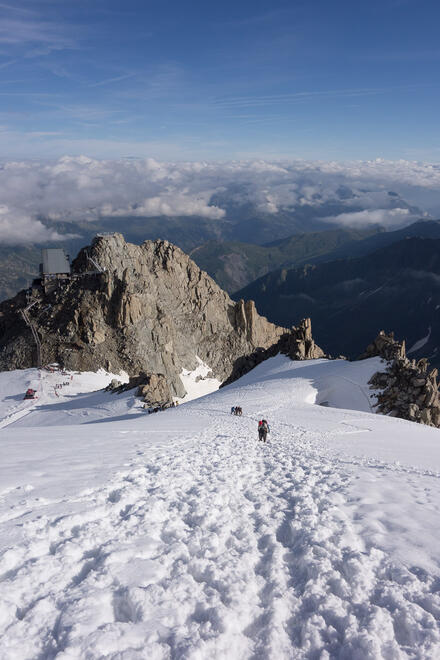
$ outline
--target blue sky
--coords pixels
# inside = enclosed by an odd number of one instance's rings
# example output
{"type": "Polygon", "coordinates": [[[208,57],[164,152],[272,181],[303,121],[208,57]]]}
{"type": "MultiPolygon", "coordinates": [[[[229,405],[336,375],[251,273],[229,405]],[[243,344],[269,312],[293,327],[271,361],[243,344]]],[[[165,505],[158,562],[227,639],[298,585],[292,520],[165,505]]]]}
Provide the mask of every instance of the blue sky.
{"type": "Polygon", "coordinates": [[[149,157],[168,160],[286,158],[335,160],[384,158],[440,162],[439,110],[440,106],[440,47],[438,33],[440,6],[436,0],[372,0],[368,2],[340,0],[209,2],[177,0],[27,0],[10,3],[0,1],[0,147],[3,158],[52,158],[67,154],[85,154],[96,158],[149,157]]]}

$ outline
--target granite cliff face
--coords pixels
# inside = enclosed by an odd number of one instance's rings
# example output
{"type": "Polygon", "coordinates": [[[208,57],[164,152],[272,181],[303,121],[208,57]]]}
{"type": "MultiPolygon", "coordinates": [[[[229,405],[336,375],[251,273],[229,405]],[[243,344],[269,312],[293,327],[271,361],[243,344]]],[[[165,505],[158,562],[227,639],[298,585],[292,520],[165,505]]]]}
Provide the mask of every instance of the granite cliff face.
{"type": "MultiPolygon", "coordinates": [[[[197,366],[196,355],[212,368],[214,376],[223,381],[230,376],[237,359],[273,345],[287,331],[259,316],[252,301],[233,302],[225,292],[180,249],[166,241],[147,241],[139,246],[125,242],[121,233],[96,237],[90,247],[82,249],[73,264],[73,276],[70,280],[58,281],[46,288],[33,287],[31,299],[36,304],[28,311],[41,340],[41,359],[43,363],[58,362],[67,368],[79,370],[95,370],[101,367],[114,372],[125,371],[132,375],[143,373],[164,374],[174,395],[183,396],[185,392],[179,376],[183,368],[191,370],[197,366]]],[[[35,342],[18,311],[27,305],[26,293],[22,292],[13,299],[0,304],[0,370],[25,368],[36,364],[35,342]]]]}

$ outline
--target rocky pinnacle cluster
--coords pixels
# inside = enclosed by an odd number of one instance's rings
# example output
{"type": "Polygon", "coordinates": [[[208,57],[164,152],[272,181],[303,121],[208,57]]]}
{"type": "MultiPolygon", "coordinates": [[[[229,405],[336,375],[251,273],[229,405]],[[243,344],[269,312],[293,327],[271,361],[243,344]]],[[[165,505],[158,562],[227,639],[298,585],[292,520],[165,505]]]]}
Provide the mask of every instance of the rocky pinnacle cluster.
{"type": "Polygon", "coordinates": [[[418,361],[408,359],[406,355],[405,342],[399,342],[394,339],[393,333],[387,334],[382,330],[375,341],[369,345],[366,352],[361,358],[380,356],[386,361],[386,367],[384,371],[376,372],[370,380],[370,386],[377,391],[377,411],[383,414],[401,418],[436,427],[440,427],[440,403],[437,376],[437,369],[428,370],[428,361],[424,358],[418,361]]]}

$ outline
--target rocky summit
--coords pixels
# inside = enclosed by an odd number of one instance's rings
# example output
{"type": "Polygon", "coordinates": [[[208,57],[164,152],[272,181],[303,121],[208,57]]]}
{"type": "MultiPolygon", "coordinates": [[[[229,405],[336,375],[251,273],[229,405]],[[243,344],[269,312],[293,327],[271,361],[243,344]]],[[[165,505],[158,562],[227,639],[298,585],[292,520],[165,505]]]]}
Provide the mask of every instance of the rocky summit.
{"type": "Polygon", "coordinates": [[[258,314],[252,301],[233,302],[225,292],[180,249],[166,241],[146,241],[140,246],[127,243],[121,234],[98,235],[89,247],[82,249],[73,263],[71,277],[41,283],[0,304],[0,371],[35,366],[37,360],[36,343],[20,312],[29,305],[28,318],[33,325],[41,344],[40,361],[44,364],[57,362],[70,369],[84,371],[102,368],[117,373],[123,370],[129,374],[152,373],[164,375],[174,395],[184,396],[185,391],[179,376],[183,369],[192,370],[198,366],[197,357],[210,366],[213,376],[224,382],[233,372],[236,361],[261,349],[266,349],[277,343],[286,330],[269,322],[258,314]]]}

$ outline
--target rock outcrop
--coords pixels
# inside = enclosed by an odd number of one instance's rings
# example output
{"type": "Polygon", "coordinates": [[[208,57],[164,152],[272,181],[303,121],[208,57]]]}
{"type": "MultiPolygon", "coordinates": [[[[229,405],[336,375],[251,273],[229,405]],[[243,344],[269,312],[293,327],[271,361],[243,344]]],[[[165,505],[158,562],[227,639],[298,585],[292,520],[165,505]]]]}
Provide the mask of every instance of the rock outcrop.
{"type": "Polygon", "coordinates": [[[380,390],[377,394],[377,411],[383,414],[401,418],[436,427],[440,427],[440,402],[437,377],[437,369],[428,370],[428,362],[425,358],[418,361],[407,359],[405,349],[405,342],[395,341],[393,333],[387,334],[382,330],[375,341],[369,345],[366,352],[360,358],[377,356],[382,357],[387,363],[386,369],[382,372],[376,372],[369,381],[370,386],[375,390],[380,390]]]}
{"type": "Polygon", "coordinates": [[[115,392],[120,391],[120,389],[123,385],[123,383],[119,380],[115,378],[113,378],[110,383],[109,383],[105,389],[106,391],[115,392]]]}
{"type": "Polygon", "coordinates": [[[316,359],[325,357],[325,353],[314,341],[312,337],[311,321],[310,317],[302,320],[298,327],[293,326],[290,331],[282,335],[278,343],[280,352],[288,356],[293,360],[297,360],[316,359]]]}
{"type": "Polygon", "coordinates": [[[393,332],[385,333],[385,331],[381,330],[376,338],[372,343],[368,345],[365,351],[358,359],[364,359],[374,357],[380,357],[388,361],[404,359],[406,358],[406,348],[405,341],[399,342],[395,340],[393,332]]]}
{"type": "Polygon", "coordinates": [[[121,234],[97,236],[90,247],[82,249],[73,264],[71,279],[53,281],[47,286],[34,286],[31,292],[22,292],[13,299],[0,303],[0,370],[36,366],[35,341],[19,312],[31,301],[35,303],[28,313],[37,331],[41,344],[41,359],[43,363],[57,362],[72,370],[95,370],[101,367],[115,373],[125,371],[131,376],[139,374],[163,374],[174,396],[185,396],[185,391],[179,376],[183,369],[192,370],[198,366],[196,355],[211,368],[215,377],[223,382],[230,376],[238,359],[273,346],[287,331],[259,316],[252,301],[234,303],[225,292],[180,249],[166,241],[146,241],[140,246],[126,243],[121,234]]]}
{"type": "Polygon", "coordinates": [[[135,396],[142,398],[147,407],[160,407],[164,406],[168,407],[173,405],[173,398],[167,380],[163,374],[147,374],[143,373],[130,377],[128,381],[124,383],[114,378],[104,390],[117,394],[136,389],[135,396]]]}
{"type": "Polygon", "coordinates": [[[293,326],[290,330],[284,332],[281,336],[277,343],[266,349],[259,348],[251,354],[241,356],[235,363],[232,373],[222,386],[228,385],[247,373],[263,361],[280,353],[284,354],[294,360],[298,360],[315,359],[325,357],[325,353],[314,341],[312,337],[311,326],[311,318],[302,319],[298,327],[293,326]]]}
{"type": "Polygon", "coordinates": [[[168,405],[172,403],[172,395],[167,380],[163,374],[147,374],[142,383],[138,388],[136,395],[142,398],[147,405],[151,407],[155,407],[164,405],[168,405]]]}

